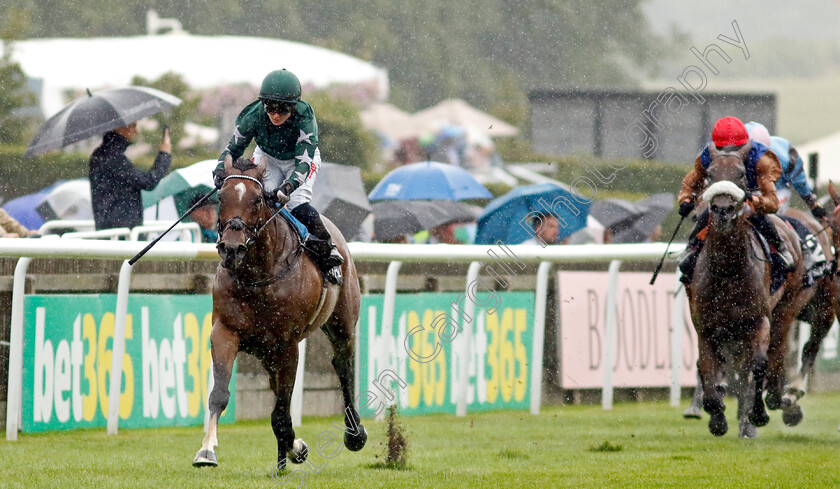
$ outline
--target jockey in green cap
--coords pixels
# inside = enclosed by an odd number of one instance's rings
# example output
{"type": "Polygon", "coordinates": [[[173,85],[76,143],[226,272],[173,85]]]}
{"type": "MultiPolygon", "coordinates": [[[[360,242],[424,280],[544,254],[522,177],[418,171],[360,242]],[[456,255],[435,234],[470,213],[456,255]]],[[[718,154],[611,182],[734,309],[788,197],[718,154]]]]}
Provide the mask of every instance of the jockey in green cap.
{"type": "Polygon", "coordinates": [[[315,115],[311,106],[301,99],[301,86],[299,80],[292,72],[283,69],[270,72],[262,82],[258,100],[246,106],[237,117],[233,135],[219,158],[219,164],[214,172],[216,186],[220,187],[223,178],[225,157],[230,155],[234,161],[241,156],[252,140],[256,140],[253,161],[267,160],[263,184],[276,199],[279,206],[286,205],[293,216],[302,222],[316,239],[309,239],[306,245],[318,255],[319,265],[327,280],[335,284],[343,283],[340,266],[344,260],[334,244],[318,212],[310,203],[314,184],[321,161],[318,145],[318,129],[315,115]]]}

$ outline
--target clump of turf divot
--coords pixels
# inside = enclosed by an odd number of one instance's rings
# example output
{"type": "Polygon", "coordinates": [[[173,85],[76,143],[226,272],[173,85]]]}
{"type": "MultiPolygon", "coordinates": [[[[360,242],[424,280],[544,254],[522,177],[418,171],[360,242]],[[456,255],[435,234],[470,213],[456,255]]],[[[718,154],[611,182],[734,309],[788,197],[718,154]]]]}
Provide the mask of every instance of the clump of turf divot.
{"type": "Polygon", "coordinates": [[[618,452],[623,450],[623,446],[619,444],[613,444],[608,441],[604,441],[601,445],[594,445],[589,447],[587,451],[598,452],[618,452]]]}
{"type": "Polygon", "coordinates": [[[386,437],[386,447],[384,461],[371,465],[370,468],[384,468],[398,470],[404,470],[408,468],[408,444],[404,428],[397,418],[397,407],[395,404],[388,407],[388,413],[386,437]]]}

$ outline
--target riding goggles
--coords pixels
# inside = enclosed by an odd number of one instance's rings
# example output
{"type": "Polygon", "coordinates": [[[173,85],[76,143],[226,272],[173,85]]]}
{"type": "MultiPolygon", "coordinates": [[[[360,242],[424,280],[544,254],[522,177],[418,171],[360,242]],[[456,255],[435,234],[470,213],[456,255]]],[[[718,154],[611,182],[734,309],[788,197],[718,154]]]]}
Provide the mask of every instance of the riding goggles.
{"type": "Polygon", "coordinates": [[[291,113],[294,107],[293,103],[266,100],[262,102],[266,113],[270,115],[271,114],[286,115],[291,113]]]}

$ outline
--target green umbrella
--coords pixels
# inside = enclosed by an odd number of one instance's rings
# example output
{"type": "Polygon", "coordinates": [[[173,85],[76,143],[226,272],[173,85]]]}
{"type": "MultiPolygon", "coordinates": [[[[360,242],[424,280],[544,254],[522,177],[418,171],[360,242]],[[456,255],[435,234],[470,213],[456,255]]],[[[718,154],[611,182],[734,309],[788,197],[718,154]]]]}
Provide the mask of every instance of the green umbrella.
{"type": "Polygon", "coordinates": [[[143,191],[142,195],[144,210],[144,218],[148,220],[175,220],[189,209],[189,205],[197,195],[207,194],[213,187],[213,181],[212,172],[218,163],[218,160],[204,160],[189,166],[175,170],[162,179],[155,189],[151,191],[143,191]]]}

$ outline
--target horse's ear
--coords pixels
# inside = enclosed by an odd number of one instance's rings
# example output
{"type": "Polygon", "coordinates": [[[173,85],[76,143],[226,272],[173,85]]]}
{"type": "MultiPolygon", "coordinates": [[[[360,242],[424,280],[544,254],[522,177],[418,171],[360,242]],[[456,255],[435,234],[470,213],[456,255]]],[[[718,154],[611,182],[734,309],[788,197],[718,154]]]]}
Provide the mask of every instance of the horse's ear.
{"type": "Polygon", "coordinates": [[[753,142],[749,141],[741,147],[737,152],[742,161],[746,161],[748,155],[752,148],[752,143],[753,142]]]}
{"type": "Polygon", "coordinates": [[[828,190],[830,195],[835,205],[840,205],[840,195],[834,186],[832,181],[831,180],[829,181],[828,190]]]}
{"type": "Polygon", "coordinates": [[[708,147],[710,159],[714,160],[720,153],[720,152],[717,148],[713,142],[708,145],[708,147]]]}
{"type": "Polygon", "coordinates": [[[229,174],[232,168],[233,164],[233,160],[231,155],[229,154],[228,153],[225,157],[224,162],[224,169],[226,174],[229,174]]]}
{"type": "Polygon", "coordinates": [[[268,163],[267,157],[263,156],[259,161],[257,165],[257,168],[258,174],[262,175],[264,173],[267,166],[267,161],[268,163]]]}

